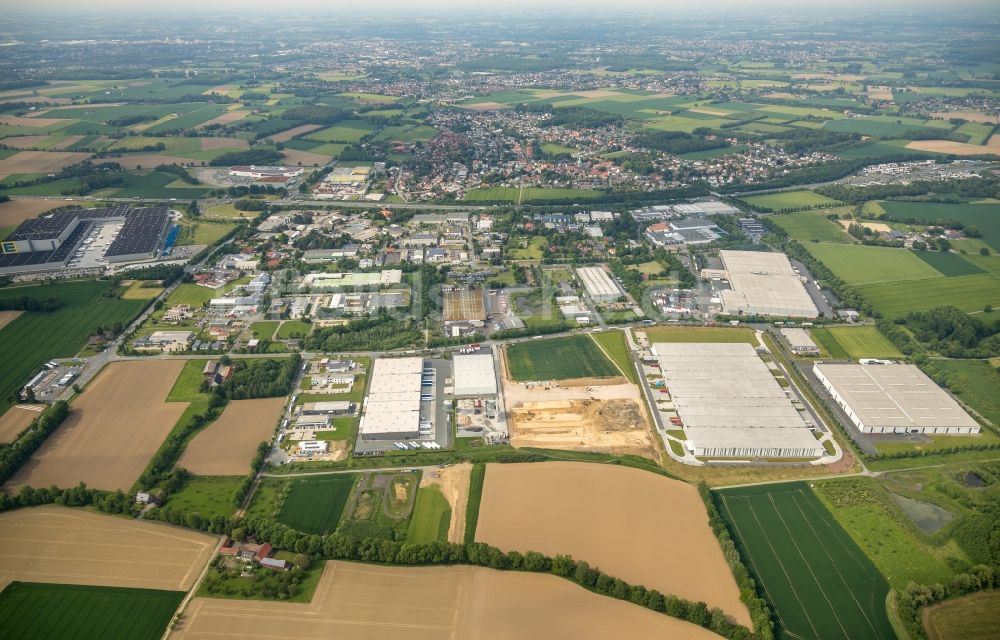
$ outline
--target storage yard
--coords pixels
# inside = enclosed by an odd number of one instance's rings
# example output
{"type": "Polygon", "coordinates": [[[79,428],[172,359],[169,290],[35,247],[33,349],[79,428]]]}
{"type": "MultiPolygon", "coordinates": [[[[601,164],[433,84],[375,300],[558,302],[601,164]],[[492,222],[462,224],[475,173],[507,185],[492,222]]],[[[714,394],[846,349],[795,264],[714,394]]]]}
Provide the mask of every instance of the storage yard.
{"type": "Polygon", "coordinates": [[[65,488],[75,487],[81,481],[91,488],[106,490],[129,490],[189,404],[184,402],[164,402],[184,365],[182,360],[157,360],[153,361],[118,362],[107,365],[73,403],[69,417],[44,443],[32,457],[11,479],[4,488],[15,491],[21,486],[46,487],[53,485],[65,488]]]}
{"type": "Polygon", "coordinates": [[[749,613],[739,598],[739,591],[717,541],[709,527],[707,513],[695,486],[629,467],[571,462],[549,462],[526,464],[488,464],[475,539],[506,550],[537,551],[550,555],[567,554],[624,580],[720,608],[742,624],[749,624],[749,613]]]}
{"type": "Polygon", "coordinates": [[[197,475],[223,476],[228,475],[246,475],[250,470],[250,463],[256,452],[259,443],[268,440],[277,426],[285,401],[284,397],[230,401],[218,419],[197,434],[188,444],[177,465],[197,475]]]}
{"type": "Polygon", "coordinates": [[[863,433],[979,434],[980,425],[960,407],[958,403],[915,365],[899,364],[833,364],[815,363],[812,371],[858,429],[863,433]]]}
{"type": "Polygon", "coordinates": [[[223,635],[251,639],[295,638],[309,640],[334,637],[340,640],[449,640],[453,638],[475,638],[479,640],[501,640],[509,638],[573,638],[577,640],[601,640],[611,637],[646,638],[671,638],[677,640],[716,640],[720,637],[700,627],[625,602],[597,595],[552,575],[499,571],[478,567],[393,567],[329,561],[310,604],[195,598],[171,635],[171,640],[193,640],[223,635]]]}
{"type": "Polygon", "coordinates": [[[683,426],[689,448],[696,456],[758,458],[816,458],[824,455],[824,447],[816,440],[801,412],[793,405],[789,395],[780,385],[752,346],[742,343],[657,343],[652,346],[665,382],[665,391],[683,426]]]}
{"type": "Polygon", "coordinates": [[[724,313],[731,315],[749,314],[788,317],[817,318],[819,311],[803,284],[800,274],[795,271],[785,254],[773,252],[739,251],[721,250],[719,254],[727,274],[732,289],[721,292],[724,313]]]}
{"type": "Polygon", "coordinates": [[[41,582],[172,590],[189,590],[214,551],[218,537],[157,523],[124,518],[52,505],[9,511],[0,515],[0,545],[5,550],[0,557],[0,588],[11,581],[41,582]]]}

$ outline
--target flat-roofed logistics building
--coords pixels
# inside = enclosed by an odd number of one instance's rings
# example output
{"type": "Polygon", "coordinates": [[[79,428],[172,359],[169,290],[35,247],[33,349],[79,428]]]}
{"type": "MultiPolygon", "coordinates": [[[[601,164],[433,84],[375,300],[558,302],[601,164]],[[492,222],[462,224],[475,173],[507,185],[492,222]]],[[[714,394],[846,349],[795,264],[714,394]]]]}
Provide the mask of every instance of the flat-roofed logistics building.
{"type": "Polygon", "coordinates": [[[732,315],[744,314],[789,317],[816,318],[819,312],[803,283],[801,275],[795,272],[785,253],[721,250],[720,255],[732,289],[721,292],[724,313],[732,315]]]}
{"type": "Polygon", "coordinates": [[[780,330],[782,335],[788,343],[793,353],[805,355],[814,355],[819,353],[819,349],[809,334],[805,329],[797,328],[785,328],[780,330]]]}
{"type": "Polygon", "coordinates": [[[417,357],[406,358],[382,358],[376,359],[372,368],[369,390],[359,428],[362,440],[385,440],[417,438],[419,434],[421,395],[421,382],[424,359],[417,357]]]}
{"type": "Polygon", "coordinates": [[[803,417],[752,346],[745,343],[655,343],[653,347],[669,393],[691,447],[697,456],[736,458],[813,458],[825,455],[824,447],[816,439],[803,417]]]}
{"type": "Polygon", "coordinates": [[[861,432],[869,433],[977,434],[980,430],[979,424],[961,408],[958,403],[915,365],[899,364],[835,364],[815,363],[813,369],[816,376],[861,432]]]}
{"type": "Polygon", "coordinates": [[[497,395],[497,379],[493,355],[489,353],[483,354],[455,355],[453,361],[453,370],[454,384],[453,393],[457,397],[497,395]]]}
{"type": "Polygon", "coordinates": [[[606,270],[601,267],[580,267],[575,270],[588,294],[595,302],[602,303],[614,302],[624,295],[624,291],[610,276],[606,270]]]}

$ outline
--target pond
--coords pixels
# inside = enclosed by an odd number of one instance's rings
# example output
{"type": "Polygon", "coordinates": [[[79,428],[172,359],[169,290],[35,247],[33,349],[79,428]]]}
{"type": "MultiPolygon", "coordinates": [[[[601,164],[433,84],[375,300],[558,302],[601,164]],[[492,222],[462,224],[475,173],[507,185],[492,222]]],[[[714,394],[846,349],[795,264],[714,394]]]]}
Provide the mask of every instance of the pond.
{"type": "Polygon", "coordinates": [[[963,479],[966,486],[972,488],[981,488],[987,486],[987,482],[977,472],[970,471],[965,474],[963,479]]]}
{"type": "Polygon", "coordinates": [[[932,503],[912,499],[895,493],[890,493],[892,499],[912,522],[924,533],[930,535],[938,531],[955,517],[952,513],[932,503]]]}

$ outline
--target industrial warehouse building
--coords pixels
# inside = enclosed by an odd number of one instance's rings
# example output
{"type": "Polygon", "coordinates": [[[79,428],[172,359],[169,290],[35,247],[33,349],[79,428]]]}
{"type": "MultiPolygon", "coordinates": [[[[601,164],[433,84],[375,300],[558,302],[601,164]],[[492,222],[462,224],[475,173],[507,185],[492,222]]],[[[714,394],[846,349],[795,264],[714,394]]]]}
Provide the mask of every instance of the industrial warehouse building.
{"type": "Polygon", "coordinates": [[[614,302],[624,295],[624,291],[602,267],[581,267],[576,269],[576,273],[585,288],[588,295],[597,303],[607,303],[614,302]]]}
{"type": "Polygon", "coordinates": [[[456,355],[453,360],[454,396],[459,397],[497,395],[497,380],[494,359],[491,353],[484,354],[456,355]]]}
{"type": "Polygon", "coordinates": [[[771,252],[739,251],[723,250],[719,252],[732,289],[722,291],[721,295],[724,313],[731,315],[747,314],[786,317],[817,318],[819,312],[803,283],[802,277],[795,272],[787,256],[783,253],[771,252]]]}
{"type": "Polygon", "coordinates": [[[797,328],[785,328],[780,330],[782,335],[788,343],[793,353],[801,355],[815,355],[819,354],[819,349],[812,339],[810,335],[805,329],[797,328]]]}
{"type": "Polygon", "coordinates": [[[406,358],[380,358],[375,360],[372,370],[369,392],[364,405],[364,413],[361,419],[359,430],[362,440],[393,440],[415,438],[419,436],[421,396],[421,381],[424,364],[423,358],[415,357],[406,358]]]}
{"type": "Polygon", "coordinates": [[[816,363],[813,368],[814,373],[862,433],[978,434],[980,425],[962,409],[952,397],[914,365],[898,364],[830,364],[816,363]]]}
{"type": "Polygon", "coordinates": [[[816,439],[802,415],[752,346],[742,343],[655,343],[653,348],[674,406],[682,422],[689,446],[696,456],[735,458],[815,458],[825,454],[825,448],[816,439]]]}

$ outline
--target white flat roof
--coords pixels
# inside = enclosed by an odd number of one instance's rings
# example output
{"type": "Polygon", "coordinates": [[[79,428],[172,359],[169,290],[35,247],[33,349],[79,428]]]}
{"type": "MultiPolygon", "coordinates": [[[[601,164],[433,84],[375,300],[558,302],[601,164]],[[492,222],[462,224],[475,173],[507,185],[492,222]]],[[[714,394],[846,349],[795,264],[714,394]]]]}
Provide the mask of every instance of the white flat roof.
{"type": "Polygon", "coordinates": [[[625,294],[621,288],[608,274],[602,267],[581,267],[576,269],[576,273],[584,285],[588,293],[592,296],[619,296],[625,294]]]}
{"type": "Polygon", "coordinates": [[[793,269],[786,255],[782,253],[772,252],[739,251],[721,250],[719,254],[728,274],[731,290],[721,291],[724,312],[735,315],[741,312],[750,314],[815,318],[819,313],[800,277],[793,269]]]}
{"type": "Polygon", "coordinates": [[[419,430],[421,381],[424,360],[418,356],[405,358],[379,358],[374,361],[364,415],[360,424],[360,431],[363,435],[410,434],[415,433],[419,430]]]}
{"type": "Polygon", "coordinates": [[[454,386],[454,395],[458,396],[471,395],[492,395],[497,393],[497,382],[493,357],[491,353],[485,354],[456,355],[453,360],[454,386]]]}
{"type": "Polygon", "coordinates": [[[828,364],[816,363],[813,368],[826,380],[866,427],[978,427],[978,423],[964,411],[958,403],[915,365],[886,365],[828,364]]]}
{"type": "Polygon", "coordinates": [[[800,348],[817,349],[816,345],[807,331],[800,328],[787,328],[781,329],[781,333],[793,348],[800,348]]]}

